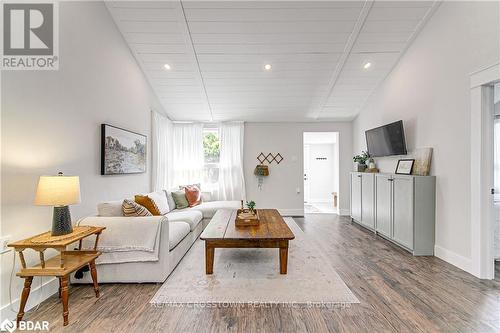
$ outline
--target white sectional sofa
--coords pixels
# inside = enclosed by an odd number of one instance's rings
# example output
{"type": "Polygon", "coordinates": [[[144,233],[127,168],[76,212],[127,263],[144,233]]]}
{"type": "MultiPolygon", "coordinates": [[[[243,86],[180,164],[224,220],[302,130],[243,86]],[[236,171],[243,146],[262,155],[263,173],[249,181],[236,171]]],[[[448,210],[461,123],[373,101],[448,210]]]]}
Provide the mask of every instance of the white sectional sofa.
{"type": "MultiPolygon", "coordinates": [[[[120,239],[119,234],[127,232],[126,228],[140,230],[139,228],[130,228],[132,225],[136,227],[143,223],[159,223],[157,258],[130,259],[130,253],[124,252],[113,252],[111,259],[96,260],[99,283],[133,283],[162,282],[166,279],[190,248],[218,209],[236,209],[240,207],[240,201],[208,201],[208,196],[204,195],[204,201],[199,205],[191,208],[181,209],[174,209],[162,216],[146,217],[123,217],[122,206],[123,200],[105,202],[98,204],[98,216],[84,218],[79,223],[83,225],[95,225],[109,227],[101,234],[100,245],[113,237],[120,239]]],[[[92,283],[90,275],[87,271],[81,279],[72,278],[72,283],[92,283]]],[[[147,256],[154,255],[150,253],[143,253],[147,256]]],[[[109,254],[104,252],[101,258],[109,254]]],[[[168,202],[173,205],[170,197],[168,202]]]]}

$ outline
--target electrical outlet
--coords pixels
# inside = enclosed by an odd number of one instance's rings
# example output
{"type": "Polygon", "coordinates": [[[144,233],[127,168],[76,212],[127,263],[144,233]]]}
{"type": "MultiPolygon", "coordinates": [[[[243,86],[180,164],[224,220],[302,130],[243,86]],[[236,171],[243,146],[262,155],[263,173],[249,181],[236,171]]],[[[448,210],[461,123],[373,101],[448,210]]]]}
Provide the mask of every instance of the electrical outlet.
{"type": "Polygon", "coordinates": [[[8,236],[4,236],[0,237],[0,254],[2,254],[11,251],[11,248],[8,248],[7,246],[11,241],[12,236],[10,235],[6,235],[8,236]]]}

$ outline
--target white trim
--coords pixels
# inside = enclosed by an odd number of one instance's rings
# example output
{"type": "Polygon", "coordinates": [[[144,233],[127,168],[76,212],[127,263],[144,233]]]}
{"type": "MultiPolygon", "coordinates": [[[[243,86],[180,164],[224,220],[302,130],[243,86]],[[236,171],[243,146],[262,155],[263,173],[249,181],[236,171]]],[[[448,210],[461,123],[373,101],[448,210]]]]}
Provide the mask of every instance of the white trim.
{"type": "MultiPolygon", "coordinates": [[[[25,309],[25,313],[36,306],[37,306],[38,302],[45,300],[53,295],[58,292],[59,285],[58,284],[58,279],[54,278],[51,278],[47,281],[43,282],[41,289],[39,281],[40,277],[35,277],[32,282],[32,286],[28,300],[25,309]]],[[[0,312],[2,320],[8,319],[15,320],[17,316],[17,311],[19,307],[20,298],[16,298],[16,299],[12,301],[12,305],[8,303],[0,308],[0,312]],[[16,310],[16,312],[12,312],[11,307],[16,310]]],[[[19,279],[18,276],[14,278],[19,279]]]]}
{"type": "Polygon", "coordinates": [[[181,29],[188,55],[191,59],[192,63],[194,64],[196,69],[196,73],[195,77],[200,85],[204,98],[204,103],[206,108],[209,113],[210,121],[214,121],[212,107],[208,95],[203,74],[200,65],[199,61],[198,56],[195,49],[193,40],[183,4],[182,0],[176,6],[177,10],[177,14],[179,26],[180,30],[181,29]]]}
{"type": "Polygon", "coordinates": [[[304,216],[304,209],[278,209],[279,213],[283,216],[304,216]]]}
{"type": "Polygon", "coordinates": [[[470,74],[471,78],[470,79],[470,87],[471,89],[476,87],[500,80],[500,63],[496,63],[478,71],[476,71],[470,74]]]}
{"type": "Polygon", "coordinates": [[[313,117],[317,120],[323,111],[324,107],[332,93],[334,89],[342,71],[347,61],[356,42],[370,12],[374,2],[374,0],[365,0],[365,1],[352,32],[351,33],[345,46],[342,54],[332,75],[328,84],[327,91],[327,95],[321,96],[317,106],[318,108],[314,113],[313,117]]]}
{"type": "Polygon", "coordinates": [[[470,75],[470,96],[471,100],[470,129],[471,136],[470,141],[470,184],[471,188],[470,195],[471,249],[471,262],[470,273],[482,279],[494,279],[493,245],[494,241],[493,236],[494,210],[493,197],[489,190],[494,187],[493,174],[493,88],[491,84],[500,79],[500,62],[470,75]]]}
{"type": "Polygon", "coordinates": [[[472,262],[471,258],[467,258],[445,248],[435,245],[434,250],[434,255],[439,258],[463,270],[472,274],[472,262]]]}

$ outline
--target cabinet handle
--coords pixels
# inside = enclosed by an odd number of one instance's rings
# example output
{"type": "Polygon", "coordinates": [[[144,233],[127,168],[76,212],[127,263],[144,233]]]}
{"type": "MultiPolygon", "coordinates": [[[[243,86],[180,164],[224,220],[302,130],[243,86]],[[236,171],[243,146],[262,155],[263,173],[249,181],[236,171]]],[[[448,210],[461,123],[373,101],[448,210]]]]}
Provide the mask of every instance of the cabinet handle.
{"type": "Polygon", "coordinates": [[[393,179],[388,179],[388,181],[393,181],[393,179]]]}

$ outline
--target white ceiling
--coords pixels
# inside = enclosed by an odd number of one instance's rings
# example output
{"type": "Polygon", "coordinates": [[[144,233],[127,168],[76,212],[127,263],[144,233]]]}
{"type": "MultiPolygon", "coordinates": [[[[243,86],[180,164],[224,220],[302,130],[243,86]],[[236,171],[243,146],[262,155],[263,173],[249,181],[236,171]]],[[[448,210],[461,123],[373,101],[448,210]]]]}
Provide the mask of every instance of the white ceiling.
{"type": "Polygon", "coordinates": [[[418,32],[432,14],[438,3],[431,1],[221,1],[185,1],[115,1],[106,3],[113,18],[169,116],[173,120],[222,121],[228,120],[269,121],[349,120],[355,117],[371,93],[385,78],[418,32]],[[272,71],[264,70],[264,64],[272,64],[272,71]],[[362,67],[368,62],[373,65],[367,70],[362,67]],[[165,70],[163,64],[170,64],[171,70],[165,70]]]}

